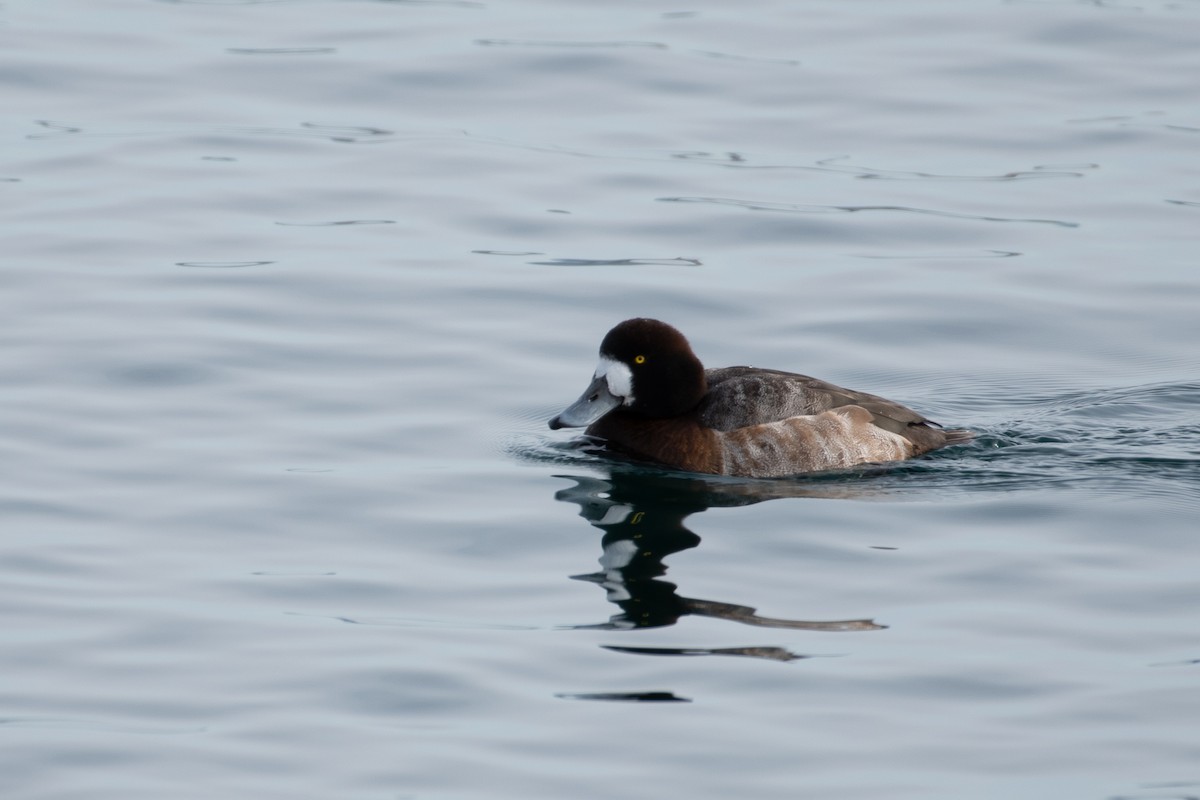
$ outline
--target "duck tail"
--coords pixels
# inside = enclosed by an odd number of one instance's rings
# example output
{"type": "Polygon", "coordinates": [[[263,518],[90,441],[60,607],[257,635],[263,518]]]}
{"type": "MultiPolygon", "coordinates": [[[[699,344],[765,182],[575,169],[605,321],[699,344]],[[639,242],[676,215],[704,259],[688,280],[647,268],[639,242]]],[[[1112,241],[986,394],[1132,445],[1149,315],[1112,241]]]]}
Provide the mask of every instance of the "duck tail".
{"type": "Polygon", "coordinates": [[[971,441],[975,438],[974,432],[966,429],[945,429],[941,432],[945,438],[945,446],[964,443],[971,441]]]}

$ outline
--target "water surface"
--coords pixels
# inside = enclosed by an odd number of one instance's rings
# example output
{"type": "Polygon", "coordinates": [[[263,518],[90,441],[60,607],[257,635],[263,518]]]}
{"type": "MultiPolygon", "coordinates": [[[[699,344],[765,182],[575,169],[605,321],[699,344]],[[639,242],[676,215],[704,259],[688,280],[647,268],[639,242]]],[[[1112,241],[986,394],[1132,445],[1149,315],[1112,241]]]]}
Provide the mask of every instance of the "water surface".
{"type": "Polygon", "coordinates": [[[197,0],[14,1],[0,7],[4,94],[0,186],[5,202],[2,464],[0,789],[15,798],[401,797],[1186,798],[1200,791],[1197,513],[1200,509],[1196,144],[1200,141],[1200,5],[1194,2],[1073,2],[654,4],[197,0]],[[979,431],[977,442],[904,464],[775,482],[705,479],[604,460],[545,425],[587,382],[600,338],[616,321],[643,314],[677,325],[709,366],[747,364],[797,371],[900,400],[945,423],[979,431]]]}

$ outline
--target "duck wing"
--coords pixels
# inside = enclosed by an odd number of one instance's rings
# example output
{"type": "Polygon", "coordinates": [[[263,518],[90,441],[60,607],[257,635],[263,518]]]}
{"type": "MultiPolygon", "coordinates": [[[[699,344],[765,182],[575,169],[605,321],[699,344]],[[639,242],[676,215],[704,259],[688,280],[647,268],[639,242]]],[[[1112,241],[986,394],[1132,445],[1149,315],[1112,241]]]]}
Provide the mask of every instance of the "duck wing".
{"type": "Polygon", "coordinates": [[[718,431],[729,431],[745,427],[776,422],[800,415],[810,415],[845,406],[859,406],[871,412],[874,425],[909,438],[914,434],[913,428],[927,428],[937,425],[905,406],[875,395],[851,390],[808,376],[780,371],[740,366],[706,370],[708,391],[697,410],[702,424],[718,431]]]}

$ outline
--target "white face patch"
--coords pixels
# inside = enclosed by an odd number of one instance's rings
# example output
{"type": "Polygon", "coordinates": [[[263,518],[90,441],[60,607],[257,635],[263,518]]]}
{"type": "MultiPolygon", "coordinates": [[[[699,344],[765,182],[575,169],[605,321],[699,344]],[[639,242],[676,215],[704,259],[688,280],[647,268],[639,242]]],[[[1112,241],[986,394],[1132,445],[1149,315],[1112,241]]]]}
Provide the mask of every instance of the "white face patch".
{"type": "Polygon", "coordinates": [[[629,406],[635,401],[632,390],[632,373],[628,366],[618,361],[602,356],[593,379],[604,376],[610,393],[615,397],[622,398],[622,405],[629,406]]]}

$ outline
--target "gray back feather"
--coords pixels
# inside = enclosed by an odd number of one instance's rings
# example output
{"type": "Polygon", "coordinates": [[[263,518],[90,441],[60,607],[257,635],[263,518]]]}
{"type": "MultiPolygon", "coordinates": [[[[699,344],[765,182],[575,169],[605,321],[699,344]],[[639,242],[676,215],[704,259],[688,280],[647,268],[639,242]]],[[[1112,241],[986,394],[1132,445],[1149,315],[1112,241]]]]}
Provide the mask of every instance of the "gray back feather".
{"type": "Polygon", "coordinates": [[[877,426],[902,435],[910,435],[910,425],[929,424],[928,420],[902,405],[871,394],[846,389],[808,376],[778,371],[739,366],[706,370],[709,392],[697,411],[704,426],[723,431],[778,421],[800,415],[810,415],[842,406],[857,405],[871,412],[877,426]]]}

